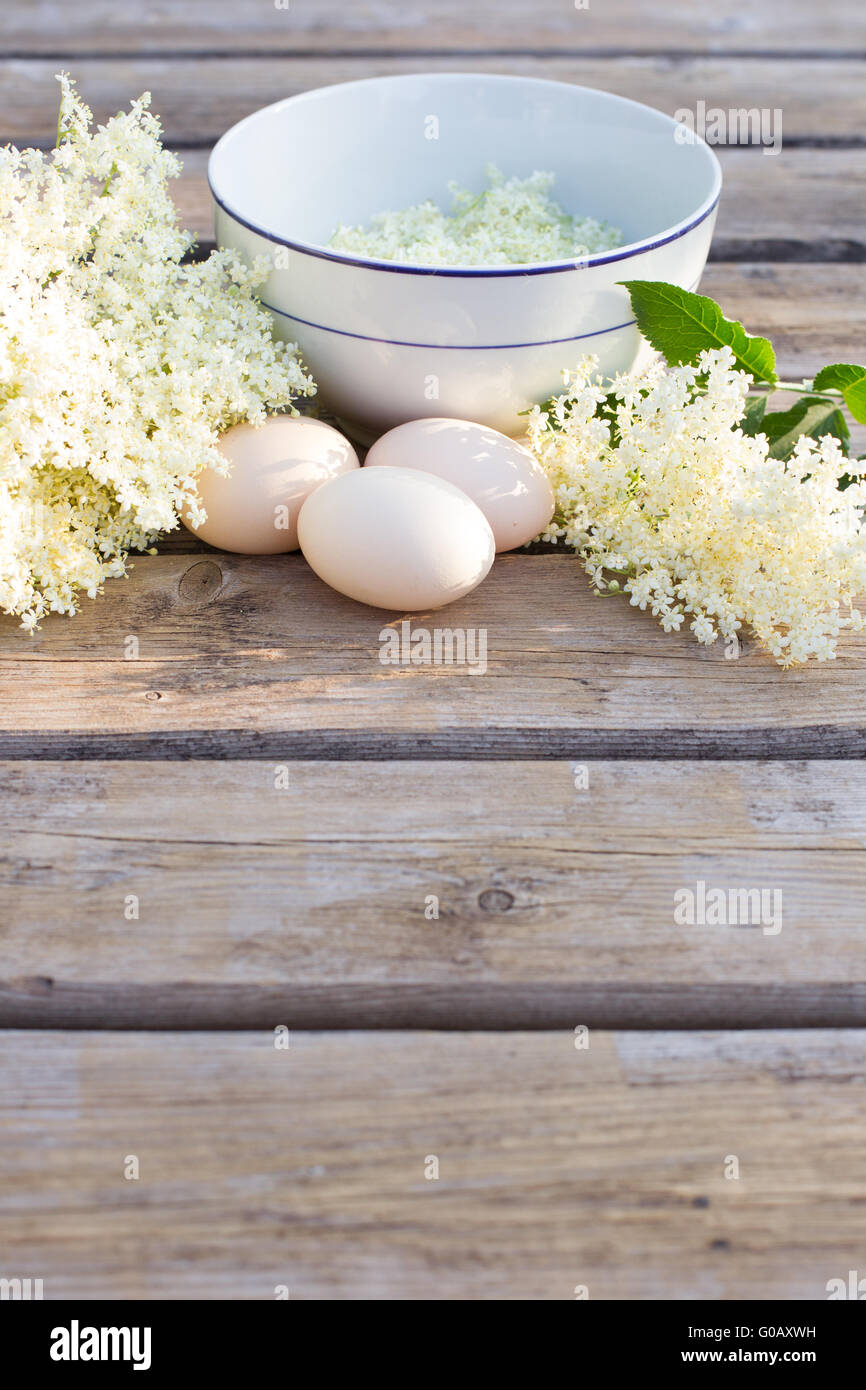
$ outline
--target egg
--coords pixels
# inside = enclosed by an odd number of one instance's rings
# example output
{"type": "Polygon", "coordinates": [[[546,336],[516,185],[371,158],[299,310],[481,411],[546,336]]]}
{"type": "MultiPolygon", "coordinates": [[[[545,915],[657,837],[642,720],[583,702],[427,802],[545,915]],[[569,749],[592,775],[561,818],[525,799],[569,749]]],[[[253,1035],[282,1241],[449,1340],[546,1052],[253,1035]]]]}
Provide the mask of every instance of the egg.
{"type": "Polygon", "coordinates": [[[199,528],[193,528],[187,507],[180,517],[189,530],[213,546],[236,553],[262,555],[298,550],[297,517],[307,496],[326,481],[360,468],[358,457],[348,440],[334,428],[315,419],[272,415],[261,426],[239,424],[226,431],[219,440],[219,449],[232,463],[231,473],[224,477],[207,468],[196,477],[196,490],[208,516],[199,528]]]}
{"type": "Polygon", "coordinates": [[[490,427],[458,419],[428,418],[405,423],[389,431],[370,448],[364,466],[399,466],[434,474],[463,490],[484,513],[493,531],[497,551],[505,551],[526,544],[546,528],[553,516],[555,501],[552,486],[543,468],[523,445],[490,427]]]}
{"type": "Polygon", "coordinates": [[[351,598],[374,607],[403,611],[434,610],[463,596],[484,580],[494,560],[494,536],[482,512],[464,492],[441,478],[413,469],[379,467],[348,472],[324,484],[306,499],[299,515],[298,532],[302,552],[313,570],[334,589],[351,598]]]}

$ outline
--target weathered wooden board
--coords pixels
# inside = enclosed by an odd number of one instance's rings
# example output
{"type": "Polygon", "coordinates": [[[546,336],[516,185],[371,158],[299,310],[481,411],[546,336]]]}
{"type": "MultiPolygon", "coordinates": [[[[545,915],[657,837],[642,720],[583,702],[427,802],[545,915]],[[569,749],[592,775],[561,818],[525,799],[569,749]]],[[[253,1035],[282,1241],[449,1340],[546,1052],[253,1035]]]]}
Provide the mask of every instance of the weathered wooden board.
{"type": "Polygon", "coordinates": [[[576,1050],[571,1031],[529,1035],[292,1034],[288,1050],[275,1050],[273,1034],[125,1035],[0,1034],[0,1155],[4,1274],[43,1277],[45,1298],[273,1299],[279,1285],[294,1299],[573,1300],[579,1286],[590,1299],[826,1299],[828,1281],[861,1266],[866,1230],[862,1192],[863,1032],[622,1035],[590,1032],[588,1049],[576,1050]],[[131,1155],[138,1159],[138,1179],[123,1177],[131,1155]]]}
{"type": "Polygon", "coordinates": [[[866,769],[862,763],[653,763],[534,763],[298,763],[248,762],[0,764],[0,1026],[153,1027],[362,1027],[762,1026],[866,1024],[866,935],[861,897],[866,871],[866,769]],[[723,914],[723,925],[701,925],[700,884],[707,890],[758,889],[765,897],[723,914]],[[677,920],[678,891],[695,894],[693,921],[677,920]]]}
{"type": "Polygon", "coordinates": [[[578,560],[564,553],[539,556],[501,556],[483,586],[441,615],[399,616],[363,607],[325,587],[299,556],[255,558],[222,555],[141,557],[127,579],[110,583],[104,596],[86,603],[73,621],[53,615],[31,639],[9,617],[0,620],[0,756],[215,757],[518,757],[861,756],[866,752],[866,708],[863,691],[866,636],[846,636],[835,663],[782,670],[747,641],[736,660],[727,659],[722,644],[701,648],[688,633],[664,634],[652,618],[620,600],[594,598],[578,560]],[[455,665],[385,665],[381,637],[388,627],[431,630],[446,623],[449,628],[486,632],[486,671],[455,665]]]}
{"type": "MultiPolygon", "coordinates": [[[[232,123],[269,102],[322,85],[379,75],[430,71],[505,72],[567,81],[610,90],[674,114],[680,107],[695,110],[699,99],[709,108],[780,108],[783,141],[860,144],[866,123],[866,66],[856,59],[843,57],[812,62],[793,62],[786,58],[698,57],[679,60],[664,56],[609,58],[557,53],[551,57],[470,55],[461,57],[325,57],[314,60],[295,57],[244,57],[209,60],[193,57],[141,57],[65,60],[98,120],[103,120],[145,90],[152,92],[153,109],[162,116],[168,145],[211,145],[232,123]]],[[[57,115],[56,59],[18,60],[5,63],[0,71],[0,141],[53,144],[57,115]]],[[[763,157],[770,179],[773,157],[763,157]]],[[[531,22],[529,9],[522,11],[524,25],[531,22]]],[[[291,164],[291,150],[286,151],[287,169],[291,164]]]]}
{"type": "MultiPolygon", "coordinates": [[[[863,210],[866,150],[798,149],[785,151],[777,158],[763,156],[760,151],[718,150],[724,173],[724,189],[711,254],[714,260],[799,260],[822,261],[866,259],[866,217],[863,210]]],[[[213,206],[206,179],[208,150],[180,149],[184,172],[172,188],[182,222],[204,243],[213,243],[213,206]]]]}
{"type": "Polygon", "coordinates": [[[812,375],[824,365],[836,361],[861,361],[863,354],[864,324],[862,295],[866,287],[866,271],[860,266],[757,264],[734,265],[708,264],[700,289],[718,300],[728,315],[742,319],[750,331],[768,336],[775,346],[780,373],[789,380],[812,375]],[[854,357],[839,357],[839,353],[854,352],[854,357]]]}
{"type": "Polygon", "coordinates": [[[735,0],[720,0],[707,10],[688,0],[668,0],[663,9],[649,9],[638,0],[607,0],[603,3],[574,3],[570,0],[535,0],[530,11],[522,0],[441,0],[432,8],[412,0],[189,0],[130,9],[108,0],[78,0],[74,12],[56,0],[5,0],[0,19],[0,43],[5,51],[71,54],[150,50],[170,55],[176,52],[234,52],[241,48],[270,53],[403,50],[445,51],[464,48],[507,51],[580,49],[725,51],[850,52],[865,48],[862,8],[855,0],[837,0],[830,6],[817,7],[808,0],[789,0],[781,16],[776,0],[754,0],[746,10],[735,0]]]}

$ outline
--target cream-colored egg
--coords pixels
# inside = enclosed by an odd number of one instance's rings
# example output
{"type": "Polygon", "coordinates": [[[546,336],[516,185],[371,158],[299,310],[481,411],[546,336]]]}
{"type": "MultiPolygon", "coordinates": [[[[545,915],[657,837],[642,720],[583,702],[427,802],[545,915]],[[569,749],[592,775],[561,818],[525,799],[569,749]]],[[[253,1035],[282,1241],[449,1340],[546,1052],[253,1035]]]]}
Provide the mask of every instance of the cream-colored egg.
{"type": "Polygon", "coordinates": [[[463,490],[481,508],[493,531],[497,551],[505,551],[527,543],[545,529],[554,514],[553,488],[544,470],[524,446],[489,427],[458,419],[430,418],[404,423],[385,434],[370,449],[364,466],[398,466],[433,473],[463,490]]]}
{"type": "Polygon", "coordinates": [[[481,510],[462,491],[441,478],[411,469],[379,467],[343,474],[309,495],[301,510],[298,527],[301,550],[312,568],[328,585],[351,598],[375,607],[403,611],[433,610],[464,596],[483,580],[492,565],[495,552],[493,533],[481,510]]]}
{"type": "Polygon", "coordinates": [[[185,509],[181,519],[193,533],[219,549],[246,554],[268,554],[298,550],[297,520],[302,504],[311,492],[334,477],[360,468],[358,457],[349,441],[333,427],[314,419],[273,415],[260,426],[241,424],[228,429],[221,437],[219,447],[233,465],[227,477],[206,468],[196,479],[197,493],[207,513],[207,520],[195,530],[185,509]]]}

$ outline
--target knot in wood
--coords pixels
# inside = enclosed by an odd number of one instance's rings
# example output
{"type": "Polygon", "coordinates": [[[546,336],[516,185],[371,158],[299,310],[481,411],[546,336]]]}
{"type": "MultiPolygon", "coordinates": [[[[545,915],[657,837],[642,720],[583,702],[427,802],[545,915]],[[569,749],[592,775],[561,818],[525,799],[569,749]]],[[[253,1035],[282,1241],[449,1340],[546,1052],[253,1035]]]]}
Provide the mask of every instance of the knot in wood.
{"type": "Polygon", "coordinates": [[[513,905],[515,900],[513,895],[509,891],[495,889],[489,889],[480,894],[478,902],[483,911],[496,913],[508,911],[513,905]]]}
{"type": "Polygon", "coordinates": [[[186,606],[200,606],[210,602],[218,595],[223,583],[223,574],[218,564],[209,559],[196,562],[184,572],[178,584],[178,597],[186,606]]]}

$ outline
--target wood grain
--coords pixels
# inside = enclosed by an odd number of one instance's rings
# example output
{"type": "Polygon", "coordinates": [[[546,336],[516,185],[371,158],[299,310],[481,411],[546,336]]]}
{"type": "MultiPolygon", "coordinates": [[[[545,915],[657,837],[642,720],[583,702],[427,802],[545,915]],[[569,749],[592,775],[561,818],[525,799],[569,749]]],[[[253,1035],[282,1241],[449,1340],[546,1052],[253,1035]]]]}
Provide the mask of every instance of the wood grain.
{"type": "Polygon", "coordinates": [[[782,19],[776,0],[753,0],[747,11],[734,0],[717,0],[710,11],[696,6],[691,0],[667,0],[664,8],[651,11],[638,0],[608,0],[579,9],[568,0],[535,0],[530,11],[523,0],[441,0],[433,7],[409,0],[292,0],[280,8],[270,0],[187,0],[128,9],[109,0],[78,0],[73,20],[68,7],[53,0],[5,0],[0,17],[0,42],[5,51],[71,54],[149,50],[171,55],[177,52],[232,52],[239,50],[331,53],[335,51],[419,50],[437,52],[464,48],[507,51],[600,48],[620,50],[774,51],[792,54],[864,49],[862,7],[854,0],[837,0],[818,9],[808,0],[788,0],[782,19]]]}
{"type": "Polygon", "coordinates": [[[295,1027],[562,1027],[583,1021],[598,1026],[716,1027],[866,1023],[866,975],[861,890],[866,862],[866,768],[860,763],[586,763],[575,787],[574,763],[561,761],[512,763],[125,763],[0,765],[0,920],[2,927],[0,1026],[151,1027],[256,1027],[283,1020],[295,1027]],[[674,894],[703,882],[708,888],[765,890],[764,911],[721,926],[678,924],[674,894]]]}
{"type": "MultiPolygon", "coordinates": [[[[719,149],[724,178],[724,190],[710,256],[717,261],[742,260],[861,261],[866,259],[866,221],[863,214],[863,184],[866,173],[866,150],[784,149],[779,157],[767,158],[758,151],[719,149]]],[[[180,149],[184,172],[172,188],[182,223],[207,245],[213,245],[213,206],[206,179],[207,150],[180,149]]]]}
{"type": "MultiPolygon", "coordinates": [[[[501,556],[482,587],[448,609],[448,627],[486,631],[487,665],[483,674],[465,666],[382,665],[380,634],[401,619],[341,597],[318,580],[300,556],[253,558],[216,554],[140,557],[127,580],[110,582],[105,596],[86,603],[73,621],[53,615],[31,639],[9,617],[0,621],[0,756],[143,756],[314,757],[519,757],[862,756],[866,748],[863,684],[866,637],[846,635],[835,662],[784,670],[746,641],[737,660],[726,659],[722,644],[703,649],[687,634],[664,634],[652,618],[622,601],[594,598],[580,565],[571,555],[501,556]],[[125,660],[128,636],[139,640],[139,659],[125,660]]],[[[407,618],[415,627],[434,628],[443,618],[428,614],[407,618]]]]}
{"type": "MultiPolygon", "coordinates": [[[[781,58],[700,57],[676,59],[668,56],[605,58],[555,53],[547,57],[520,56],[406,57],[232,57],[213,61],[196,57],[129,57],[106,60],[83,58],[68,63],[98,121],[104,120],[146,89],[152,93],[153,109],[162,116],[168,146],[209,146],[236,121],[269,102],[320,86],[372,76],[431,71],[502,72],[567,81],[605,89],[649,104],[671,114],[703,100],[708,108],[781,108],[783,140],[792,147],[795,142],[862,144],[866,118],[866,66],[856,58],[841,57],[808,64],[781,58]]],[[[0,67],[0,142],[53,144],[57,117],[57,60],[17,59],[0,67]]],[[[762,157],[769,179],[774,158],[762,157]]],[[[753,151],[738,151],[747,158],[753,151]]]]}
{"type": "Polygon", "coordinates": [[[573,1300],[580,1284],[598,1299],[825,1299],[827,1282],[857,1268],[866,1239],[866,1208],[862,1200],[863,1032],[620,1035],[592,1031],[587,1050],[575,1050],[571,1030],[537,1035],[291,1034],[289,1050],[275,1051],[273,1033],[141,1036],[0,1034],[0,1157],[4,1271],[43,1277],[45,1298],[273,1299],[276,1286],[288,1286],[290,1299],[573,1300]],[[139,1179],[122,1177],[128,1154],[139,1158],[139,1179]],[[423,1176],[431,1155],[439,1160],[438,1180],[423,1176]]]}

